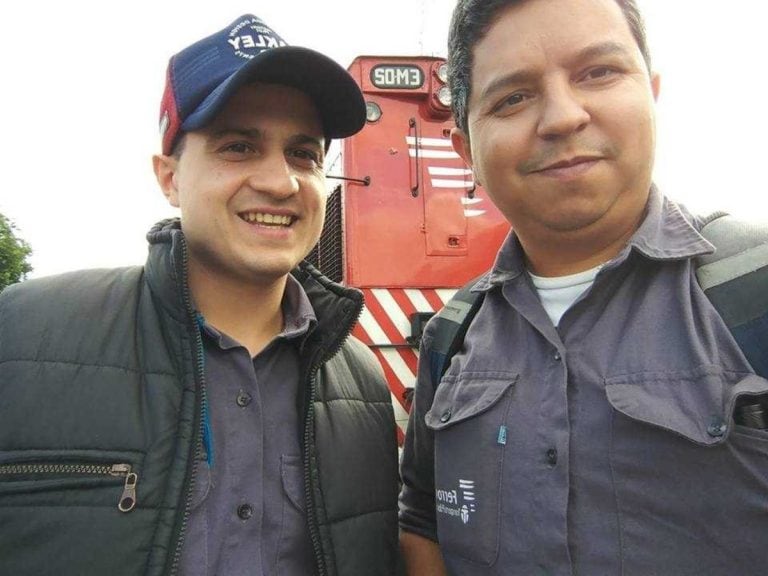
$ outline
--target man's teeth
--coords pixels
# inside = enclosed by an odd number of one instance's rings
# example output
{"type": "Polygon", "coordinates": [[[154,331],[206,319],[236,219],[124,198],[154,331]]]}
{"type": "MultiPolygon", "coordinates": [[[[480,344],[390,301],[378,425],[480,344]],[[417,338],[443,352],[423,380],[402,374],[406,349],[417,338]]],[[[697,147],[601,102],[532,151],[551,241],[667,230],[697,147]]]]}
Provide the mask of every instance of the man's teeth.
{"type": "Polygon", "coordinates": [[[247,222],[251,223],[255,222],[261,224],[283,226],[288,226],[292,223],[293,217],[286,215],[278,215],[266,213],[250,212],[245,212],[240,214],[241,218],[247,222]]]}

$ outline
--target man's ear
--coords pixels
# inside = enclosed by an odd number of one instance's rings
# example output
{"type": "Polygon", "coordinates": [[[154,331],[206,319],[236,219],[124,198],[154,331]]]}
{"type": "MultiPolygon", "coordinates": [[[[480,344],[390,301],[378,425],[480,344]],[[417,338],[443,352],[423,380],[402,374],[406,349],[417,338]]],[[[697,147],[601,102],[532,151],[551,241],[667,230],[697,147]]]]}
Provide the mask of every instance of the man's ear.
{"type": "Polygon", "coordinates": [[[179,207],[179,196],[177,182],[178,159],[176,157],[156,154],[152,157],[154,171],[158,183],[164,195],[171,206],[179,207]]]}
{"type": "Polygon", "coordinates": [[[655,101],[658,101],[660,90],[660,85],[661,81],[660,77],[658,73],[653,73],[651,76],[651,85],[653,96],[655,101]]]}
{"type": "Polygon", "coordinates": [[[479,181],[473,165],[471,148],[468,134],[455,126],[451,131],[451,140],[453,148],[456,152],[469,167],[473,169],[473,175],[476,185],[483,185],[479,181]]]}

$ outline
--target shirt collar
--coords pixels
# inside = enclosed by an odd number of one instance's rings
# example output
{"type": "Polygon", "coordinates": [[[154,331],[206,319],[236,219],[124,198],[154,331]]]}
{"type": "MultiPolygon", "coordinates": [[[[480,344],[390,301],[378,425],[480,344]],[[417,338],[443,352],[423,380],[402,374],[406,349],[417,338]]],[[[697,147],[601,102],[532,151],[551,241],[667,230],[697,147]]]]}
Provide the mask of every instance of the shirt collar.
{"type": "MultiPolygon", "coordinates": [[[[303,287],[290,273],[287,278],[281,305],[283,316],[283,329],[274,339],[281,339],[290,340],[306,336],[317,322],[314,310],[303,287]]],[[[217,344],[223,350],[241,346],[238,342],[205,321],[203,325],[203,332],[217,344]]]]}
{"type": "Polygon", "coordinates": [[[656,187],[652,185],[647,206],[646,217],[630,240],[624,252],[634,249],[647,258],[654,260],[677,260],[688,259],[714,252],[715,248],[698,231],[701,227],[701,222],[683,207],[663,196],[656,187]]]}
{"type": "MultiPolygon", "coordinates": [[[[628,256],[631,251],[635,250],[646,258],[653,260],[677,260],[688,259],[714,252],[715,248],[698,231],[702,225],[698,218],[692,215],[683,207],[663,196],[656,186],[652,185],[646,207],[646,214],[640,226],[630,239],[627,245],[611,262],[612,266],[620,265],[628,256]]],[[[523,250],[514,231],[510,231],[501,248],[491,271],[479,279],[472,289],[472,292],[482,292],[521,276],[526,270],[523,250]]]]}
{"type": "Polygon", "coordinates": [[[282,307],[284,318],[284,326],[283,331],[279,336],[289,339],[295,338],[303,335],[309,332],[311,328],[317,323],[317,319],[314,310],[305,290],[296,278],[289,274],[287,278],[285,290],[282,303],[282,307]]]}

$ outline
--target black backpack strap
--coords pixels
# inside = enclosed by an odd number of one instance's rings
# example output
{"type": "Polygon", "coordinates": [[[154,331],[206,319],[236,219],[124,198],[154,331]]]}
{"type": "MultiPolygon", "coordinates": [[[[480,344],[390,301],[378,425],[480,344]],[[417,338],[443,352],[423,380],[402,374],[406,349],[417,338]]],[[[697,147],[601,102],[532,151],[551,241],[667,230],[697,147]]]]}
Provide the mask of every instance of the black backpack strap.
{"type": "Polygon", "coordinates": [[[430,321],[434,337],[428,350],[432,380],[436,386],[448,368],[452,357],[460,350],[466,333],[470,324],[480,307],[484,298],[484,293],[472,293],[471,289],[479,279],[475,278],[460,289],[430,321]]]}
{"type": "Polygon", "coordinates": [[[698,258],[696,275],[702,288],[725,322],[756,373],[768,378],[768,225],[741,221],[723,213],[717,213],[706,219],[701,234],[716,247],[716,253],[698,258]]]}

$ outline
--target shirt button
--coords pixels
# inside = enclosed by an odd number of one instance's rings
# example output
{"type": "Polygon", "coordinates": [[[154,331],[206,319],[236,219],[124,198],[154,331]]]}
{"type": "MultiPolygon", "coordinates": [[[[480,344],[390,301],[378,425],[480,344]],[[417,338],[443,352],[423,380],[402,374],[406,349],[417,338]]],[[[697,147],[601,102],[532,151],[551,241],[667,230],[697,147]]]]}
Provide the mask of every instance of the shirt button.
{"type": "Polygon", "coordinates": [[[557,453],[557,449],[552,448],[546,451],[546,459],[548,464],[553,467],[556,465],[558,457],[557,453]]]}
{"type": "Polygon", "coordinates": [[[246,392],[240,391],[237,396],[236,401],[237,405],[241,407],[245,407],[249,405],[252,400],[252,396],[246,392]]]}
{"type": "Polygon", "coordinates": [[[562,358],[560,353],[556,351],[553,356],[554,360],[556,361],[560,361],[561,359],[562,358]]]}
{"type": "Polygon", "coordinates": [[[727,425],[719,419],[716,418],[710,423],[707,429],[708,434],[713,437],[721,437],[726,433],[727,425]]]}
{"type": "Polygon", "coordinates": [[[447,410],[441,415],[440,420],[443,424],[447,422],[451,419],[452,414],[451,409],[447,410]]]}
{"type": "Polygon", "coordinates": [[[237,514],[239,518],[243,520],[247,520],[251,518],[253,514],[253,509],[251,505],[245,503],[238,506],[237,510],[237,514]]]}

